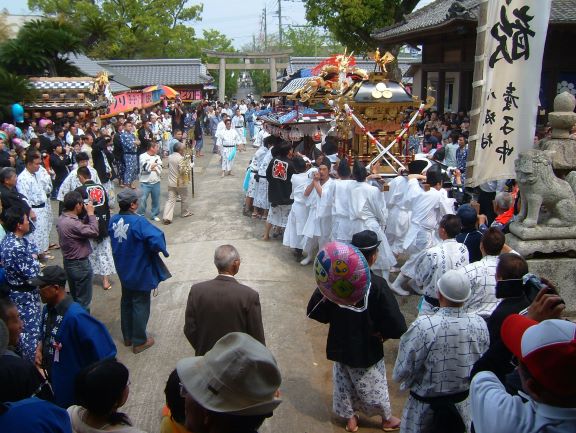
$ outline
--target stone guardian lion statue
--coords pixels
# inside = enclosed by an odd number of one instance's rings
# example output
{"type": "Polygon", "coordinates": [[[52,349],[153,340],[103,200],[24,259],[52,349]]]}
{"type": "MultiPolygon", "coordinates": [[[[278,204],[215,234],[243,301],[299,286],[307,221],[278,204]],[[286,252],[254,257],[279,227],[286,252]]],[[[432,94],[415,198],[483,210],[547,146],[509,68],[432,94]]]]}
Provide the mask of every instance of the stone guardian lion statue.
{"type": "Polygon", "coordinates": [[[516,179],[519,185],[521,205],[517,221],[526,227],[535,227],[537,224],[556,227],[568,227],[576,224],[576,171],[572,171],[566,176],[566,180],[559,179],[554,174],[551,161],[544,151],[536,150],[530,150],[519,155],[515,162],[516,179]],[[547,214],[541,214],[542,205],[547,209],[547,214]]]}

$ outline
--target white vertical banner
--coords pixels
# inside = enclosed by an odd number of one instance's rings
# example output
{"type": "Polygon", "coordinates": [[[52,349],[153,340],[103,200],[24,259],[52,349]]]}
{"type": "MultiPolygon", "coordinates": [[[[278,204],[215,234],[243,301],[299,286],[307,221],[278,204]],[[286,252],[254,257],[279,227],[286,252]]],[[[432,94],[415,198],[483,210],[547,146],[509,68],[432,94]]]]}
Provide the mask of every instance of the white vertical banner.
{"type": "Polygon", "coordinates": [[[480,116],[477,130],[471,138],[476,138],[474,160],[467,163],[473,167],[473,175],[469,182],[473,187],[491,180],[515,178],[514,161],[521,152],[533,148],[533,143],[539,99],[540,82],[543,56],[551,5],[551,0],[489,0],[487,12],[487,26],[485,34],[484,67],[480,116]]]}

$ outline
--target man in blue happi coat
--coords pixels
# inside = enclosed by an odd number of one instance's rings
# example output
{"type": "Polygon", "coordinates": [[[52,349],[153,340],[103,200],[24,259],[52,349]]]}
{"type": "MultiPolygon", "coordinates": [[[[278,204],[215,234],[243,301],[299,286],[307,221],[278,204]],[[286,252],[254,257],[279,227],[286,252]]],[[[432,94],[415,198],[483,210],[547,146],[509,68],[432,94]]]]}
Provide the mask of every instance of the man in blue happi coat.
{"type": "Polygon", "coordinates": [[[41,337],[36,354],[36,364],[46,372],[52,386],[55,398],[54,402],[65,409],[75,403],[74,394],[74,386],[76,374],[82,369],[102,359],[116,356],[116,347],[106,327],[91,315],[65,292],[65,285],[67,280],[65,272],[60,266],[48,266],[31,280],[30,284],[39,288],[40,296],[45,306],[42,314],[41,337]]]}
{"type": "Polygon", "coordinates": [[[121,307],[121,326],[125,346],[133,346],[133,353],[139,353],[154,345],[154,339],[146,335],[146,328],[150,313],[150,297],[151,291],[157,288],[159,283],[167,279],[171,276],[159,255],[160,251],[167,258],[166,244],[163,232],[152,224],[144,217],[137,214],[139,195],[135,190],[126,188],[116,195],[121,212],[113,216],[110,221],[109,230],[114,260],[122,288],[121,307]]]}

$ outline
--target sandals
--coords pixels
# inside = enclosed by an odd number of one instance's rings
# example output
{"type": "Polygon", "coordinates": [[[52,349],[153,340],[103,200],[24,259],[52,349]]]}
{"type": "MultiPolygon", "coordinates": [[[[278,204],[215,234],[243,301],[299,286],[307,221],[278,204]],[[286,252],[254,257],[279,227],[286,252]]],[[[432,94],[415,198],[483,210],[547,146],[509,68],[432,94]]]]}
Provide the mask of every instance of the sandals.
{"type": "Polygon", "coordinates": [[[107,286],[103,286],[103,290],[107,291],[111,289],[112,288],[112,284],[111,283],[107,286]]]}
{"type": "MultiPolygon", "coordinates": [[[[384,427],[384,422],[381,429],[385,432],[391,432],[398,431],[400,428],[401,420],[397,418],[393,417],[390,418],[393,419],[393,418],[397,419],[397,423],[394,424],[389,427],[384,427]]],[[[386,420],[389,421],[391,420],[386,420]]]]}
{"type": "Polygon", "coordinates": [[[354,414],[352,418],[355,418],[356,422],[356,426],[354,428],[350,428],[349,425],[349,423],[351,419],[349,419],[345,427],[345,429],[347,432],[351,432],[353,433],[357,432],[359,428],[358,423],[359,423],[359,419],[358,415],[354,414]]]}
{"type": "Polygon", "coordinates": [[[191,217],[189,216],[195,215],[191,212],[190,211],[186,212],[183,216],[182,214],[182,218],[191,217]]]}

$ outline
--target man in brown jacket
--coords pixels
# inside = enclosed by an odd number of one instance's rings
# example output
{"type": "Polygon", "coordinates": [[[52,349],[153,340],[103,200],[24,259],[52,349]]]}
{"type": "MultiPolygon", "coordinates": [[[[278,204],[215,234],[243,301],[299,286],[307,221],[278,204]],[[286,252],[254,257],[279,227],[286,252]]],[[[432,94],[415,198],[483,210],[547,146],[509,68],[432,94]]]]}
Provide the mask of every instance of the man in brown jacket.
{"type": "Polygon", "coordinates": [[[222,337],[231,332],[242,332],[250,335],[261,343],[265,344],[259,295],[256,291],[247,286],[238,283],[234,277],[238,273],[240,265],[240,255],[233,245],[221,245],[215,250],[214,263],[218,270],[218,275],[215,279],[193,285],[190,290],[185,316],[184,333],[194,349],[197,356],[203,356],[222,337]]]}
{"type": "MultiPolygon", "coordinates": [[[[185,146],[181,141],[174,144],[173,150],[168,159],[169,170],[168,171],[168,198],[165,204],[163,216],[163,223],[166,225],[172,222],[175,207],[178,195],[181,199],[181,216],[184,218],[193,215],[188,206],[188,186],[190,183],[190,175],[191,171],[190,164],[190,157],[185,156],[185,146]]],[[[176,137],[181,137],[182,135],[180,131],[176,131],[176,137]]]]}

